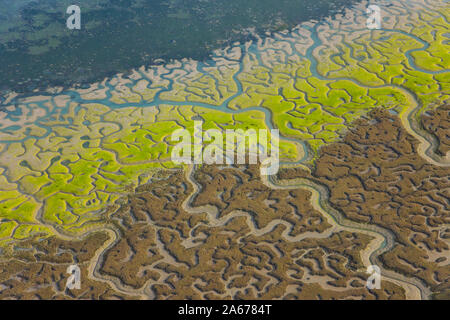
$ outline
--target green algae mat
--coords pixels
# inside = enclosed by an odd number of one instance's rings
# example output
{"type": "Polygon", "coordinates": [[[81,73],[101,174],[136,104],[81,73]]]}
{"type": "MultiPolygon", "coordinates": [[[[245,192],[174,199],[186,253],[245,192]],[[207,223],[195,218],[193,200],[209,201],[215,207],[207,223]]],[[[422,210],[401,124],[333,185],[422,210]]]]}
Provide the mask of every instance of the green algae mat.
{"type": "Polygon", "coordinates": [[[63,89],[57,88],[23,97],[12,93],[5,97],[0,116],[0,246],[6,248],[22,240],[56,235],[78,237],[105,224],[120,204],[124,195],[147,182],[162,169],[177,168],[170,158],[174,144],[170,139],[172,132],[183,127],[192,131],[194,119],[203,119],[205,129],[280,129],[280,154],[282,162],[312,167],[321,147],[337,141],[356,120],[363,117],[374,108],[380,107],[402,117],[410,134],[420,137],[417,121],[421,114],[445,103],[450,98],[450,35],[449,31],[450,3],[442,1],[379,1],[383,16],[381,30],[369,30],[366,26],[365,3],[359,4],[341,14],[318,21],[311,21],[263,38],[255,35],[256,40],[235,44],[213,52],[210,60],[202,62],[190,59],[174,60],[158,66],[135,69],[128,75],[119,74],[84,88],[63,89]]]}

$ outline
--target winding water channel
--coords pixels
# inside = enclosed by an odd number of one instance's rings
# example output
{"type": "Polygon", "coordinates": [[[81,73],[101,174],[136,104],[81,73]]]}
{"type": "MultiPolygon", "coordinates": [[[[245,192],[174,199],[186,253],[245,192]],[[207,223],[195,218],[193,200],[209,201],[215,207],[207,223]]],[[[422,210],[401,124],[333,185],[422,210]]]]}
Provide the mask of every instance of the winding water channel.
{"type": "MultiPolygon", "coordinates": [[[[375,265],[382,266],[379,256],[395,247],[395,236],[391,231],[376,225],[372,225],[354,222],[344,217],[342,213],[331,207],[328,201],[329,193],[325,187],[307,179],[277,180],[273,177],[263,178],[264,183],[272,189],[289,189],[300,188],[311,192],[312,196],[311,204],[336,226],[344,230],[371,235],[374,239],[362,254],[362,260],[366,266],[375,265]]],[[[162,74],[162,78],[169,81],[169,86],[165,89],[160,91],[152,102],[146,102],[117,104],[111,101],[112,93],[116,88],[111,84],[115,77],[105,82],[107,96],[103,99],[86,100],[75,90],[66,90],[61,93],[70,97],[63,114],[69,110],[69,104],[74,102],[79,105],[88,104],[101,104],[114,109],[129,107],[154,107],[159,109],[161,105],[168,105],[180,107],[188,107],[192,106],[221,111],[230,114],[237,114],[252,111],[259,111],[264,113],[266,126],[270,129],[274,129],[273,115],[270,110],[258,106],[237,110],[232,109],[228,106],[232,100],[244,93],[239,77],[243,70],[244,65],[241,57],[239,71],[232,76],[237,88],[235,93],[220,104],[216,105],[205,103],[172,101],[161,99],[160,95],[173,89],[174,80],[162,74]]],[[[351,78],[330,78],[322,76],[317,70],[317,61],[312,52],[322,43],[317,34],[319,24],[308,29],[312,32],[314,44],[309,47],[305,55],[311,62],[310,71],[314,77],[323,80],[348,80],[364,88],[394,88],[401,91],[409,101],[409,105],[402,110],[399,116],[405,129],[420,142],[418,152],[427,162],[437,166],[450,167],[450,161],[449,157],[440,157],[435,153],[436,141],[425,132],[417,122],[418,112],[423,108],[414,93],[404,87],[390,84],[379,86],[367,86],[351,78]]],[[[89,274],[93,279],[106,282],[119,291],[136,295],[146,299],[153,296],[146,288],[138,291],[123,287],[118,279],[101,275],[98,271],[104,255],[118,240],[118,231],[112,226],[95,227],[81,235],[75,237],[68,235],[48,224],[38,215],[37,219],[44,225],[52,228],[59,237],[70,240],[82,238],[94,232],[103,231],[108,233],[109,239],[97,252],[89,269],[89,274]]],[[[408,299],[428,299],[431,294],[430,289],[421,281],[415,278],[409,278],[396,272],[382,268],[382,277],[403,287],[408,299]]],[[[303,165],[312,158],[311,150],[305,142],[293,137],[281,136],[282,140],[293,142],[299,147],[298,153],[301,157],[293,162],[283,162],[282,166],[290,166],[303,165]]],[[[37,121],[36,125],[48,131],[46,135],[39,137],[28,136],[22,140],[8,141],[0,141],[5,144],[20,142],[33,138],[42,138],[51,133],[51,129],[43,124],[48,119],[56,113],[57,108],[52,95],[45,93],[41,94],[49,97],[49,101],[56,107],[50,112],[43,102],[24,103],[28,105],[35,104],[48,111],[46,115],[37,121]]],[[[422,48],[409,50],[406,55],[410,65],[413,69],[425,73],[436,74],[450,71],[444,70],[435,72],[421,69],[415,63],[411,55],[414,52],[427,49],[430,45],[412,34],[396,30],[386,30],[393,32],[398,32],[413,38],[422,44],[422,48]]],[[[189,202],[199,191],[199,185],[192,179],[193,166],[187,172],[186,177],[194,187],[194,192],[183,205],[186,210],[191,212],[203,209],[190,207],[189,202]]],[[[257,55],[262,54],[252,45],[247,51],[257,55]]],[[[130,79],[132,83],[125,85],[132,89],[139,81],[130,79]]],[[[199,63],[199,68],[210,66],[211,62],[199,63]]],[[[19,103],[23,96],[12,101],[19,103]]],[[[292,55],[302,55],[296,50],[292,55]]],[[[246,48],[242,44],[240,48],[245,52],[246,48]]],[[[15,114],[11,114],[9,119],[14,119],[15,114]]],[[[150,81],[142,72],[142,77],[150,81]]],[[[217,225],[225,221],[215,221],[217,225]]],[[[232,219],[233,214],[226,219],[232,219]]]]}

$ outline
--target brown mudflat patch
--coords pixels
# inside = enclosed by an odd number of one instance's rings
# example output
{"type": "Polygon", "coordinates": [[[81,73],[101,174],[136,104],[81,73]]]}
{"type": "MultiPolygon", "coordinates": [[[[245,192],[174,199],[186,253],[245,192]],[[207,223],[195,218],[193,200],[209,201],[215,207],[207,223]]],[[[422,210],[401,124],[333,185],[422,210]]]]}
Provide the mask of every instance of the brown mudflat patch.
{"type": "Polygon", "coordinates": [[[15,247],[12,256],[8,261],[0,262],[0,299],[20,299],[24,300],[39,299],[117,299],[132,298],[132,296],[126,296],[114,290],[106,283],[90,279],[88,275],[88,266],[96,251],[109,237],[104,233],[94,233],[83,240],[77,241],[66,241],[54,237],[37,241],[26,241],[15,247]],[[67,268],[74,264],[78,265],[81,271],[80,289],[71,289],[66,288],[67,279],[71,276],[67,272],[67,268]]]}
{"type": "MultiPolygon", "coordinates": [[[[382,110],[375,110],[370,115],[370,119],[359,121],[346,135],[341,142],[323,147],[311,175],[299,169],[283,169],[279,175],[279,179],[291,179],[297,177],[309,177],[329,188],[331,205],[342,212],[346,217],[355,221],[376,224],[392,231],[396,236],[397,245],[390,251],[380,257],[386,267],[410,277],[417,277],[427,284],[434,292],[446,291],[450,286],[450,226],[450,168],[428,164],[417,152],[418,142],[404,130],[398,118],[382,110]]],[[[436,111],[437,117],[425,121],[429,128],[435,128],[436,136],[449,129],[448,107],[436,111]]],[[[444,152],[446,147],[441,143],[440,149],[444,152]]]]}
{"type": "Polygon", "coordinates": [[[204,166],[195,172],[193,178],[199,187],[198,194],[194,194],[194,187],[182,172],[174,172],[137,189],[136,193],[129,195],[121,209],[112,215],[112,219],[121,231],[121,240],[105,254],[100,273],[106,276],[119,279],[122,285],[139,289],[148,288],[155,299],[268,299],[275,298],[296,299],[300,298],[323,299],[340,298],[371,299],[404,298],[403,289],[391,283],[384,282],[381,290],[368,291],[365,286],[367,276],[359,254],[372,239],[367,235],[339,230],[333,231],[330,224],[310,204],[310,192],[303,190],[271,190],[260,181],[258,166],[223,168],[204,166]]]}
{"type": "Polygon", "coordinates": [[[450,153],[450,104],[446,104],[448,105],[441,106],[436,109],[431,111],[427,111],[422,117],[422,124],[425,130],[434,135],[438,142],[437,152],[442,156],[446,156],[449,151],[450,153]]]}
{"type": "MultiPolygon", "coordinates": [[[[406,296],[402,287],[383,280],[381,290],[369,290],[365,287],[367,276],[360,256],[373,239],[367,234],[342,230],[315,209],[311,202],[312,194],[304,189],[272,189],[261,182],[258,166],[221,167],[204,165],[187,178],[183,171],[166,171],[125,198],[119,210],[110,215],[110,221],[119,231],[119,238],[108,247],[104,246],[109,237],[107,232],[96,232],[81,240],[66,241],[54,237],[40,241],[27,241],[16,247],[9,260],[0,263],[0,299],[122,299],[145,295],[157,299],[401,299],[406,296]],[[66,290],[67,266],[77,264],[81,270],[81,289],[66,290]],[[94,263],[98,263],[96,277],[90,278],[90,272],[94,263]],[[96,261],[100,250],[104,254],[96,261]]],[[[448,296],[450,220],[449,203],[450,185],[448,168],[430,165],[416,153],[418,142],[404,130],[397,118],[381,110],[375,110],[367,120],[359,120],[341,141],[323,148],[311,175],[299,169],[283,169],[279,175],[280,180],[306,177],[326,186],[330,193],[329,203],[353,221],[382,226],[395,234],[398,245],[380,258],[385,267],[410,277],[417,277],[433,289],[435,299],[448,296]]]]}

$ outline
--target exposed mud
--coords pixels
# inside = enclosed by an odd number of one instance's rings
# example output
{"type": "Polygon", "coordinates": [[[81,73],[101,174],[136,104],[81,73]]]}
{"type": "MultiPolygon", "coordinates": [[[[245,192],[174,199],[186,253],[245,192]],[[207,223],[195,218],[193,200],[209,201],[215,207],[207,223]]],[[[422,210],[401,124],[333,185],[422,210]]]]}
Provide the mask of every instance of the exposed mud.
{"type": "Polygon", "coordinates": [[[429,111],[422,115],[422,124],[424,128],[436,138],[437,142],[437,146],[436,150],[438,154],[444,157],[450,158],[450,156],[447,156],[450,151],[450,104],[448,104],[429,111]]]}
{"type": "Polygon", "coordinates": [[[187,177],[181,172],[174,172],[168,177],[161,178],[139,188],[136,193],[129,196],[127,202],[112,218],[121,229],[121,239],[106,254],[99,274],[118,279],[121,287],[146,292],[151,298],[162,299],[237,299],[306,298],[319,299],[342,298],[368,299],[405,298],[401,287],[385,281],[381,290],[368,291],[365,286],[367,276],[360,254],[372,240],[370,236],[360,233],[341,230],[327,222],[327,218],[311,206],[311,194],[304,190],[272,190],[261,182],[258,167],[220,168],[213,166],[204,166],[187,177]]]}
{"type": "Polygon", "coordinates": [[[11,299],[122,299],[126,298],[179,299],[391,299],[420,298],[414,290],[421,288],[420,293],[431,290],[436,298],[444,297],[449,287],[449,216],[448,203],[450,187],[448,168],[428,164],[416,151],[418,142],[404,130],[398,118],[382,110],[371,112],[369,119],[359,120],[340,142],[322,148],[315,167],[310,173],[298,168],[281,169],[276,185],[261,178],[258,165],[231,167],[204,166],[183,171],[165,170],[122,200],[121,208],[109,216],[105,231],[91,231],[84,239],[64,240],[55,237],[40,241],[32,240],[22,242],[0,266],[0,298],[11,299]],[[400,273],[404,278],[386,276],[379,290],[368,290],[365,285],[368,276],[365,272],[373,254],[387,241],[392,244],[394,240],[397,244],[376,258],[387,269],[400,273]],[[337,221],[318,197],[323,193],[312,188],[283,185],[283,181],[291,181],[304,177],[322,185],[332,208],[354,223],[348,226],[337,221]],[[82,287],[78,290],[66,290],[67,266],[77,264],[81,269],[82,287]],[[386,235],[377,231],[378,226],[389,231],[386,235]]]}
{"type": "Polygon", "coordinates": [[[108,235],[103,232],[96,232],[81,240],[67,241],[54,237],[38,241],[30,240],[22,243],[14,248],[12,255],[8,260],[0,262],[0,299],[19,299],[23,300],[40,299],[129,299],[134,297],[116,291],[107,284],[90,278],[88,270],[96,251],[108,240],[108,235]],[[67,272],[67,268],[71,265],[76,265],[81,269],[80,289],[71,289],[66,288],[67,279],[71,276],[67,272]]]}
{"type": "Polygon", "coordinates": [[[447,291],[450,285],[449,251],[450,243],[450,212],[449,208],[450,188],[450,171],[448,167],[434,165],[427,162],[417,153],[418,141],[406,132],[398,118],[382,110],[376,110],[365,120],[361,119],[351,128],[342,141],[322,148],[319,157],[311,174],[301,169],[283,169],[279,175],[279,179],[307,178],[325,186],[329,190],[331,206],[337,209],[348,219],[362,223],[378,225],[393,232],[397,244],[392,250],[381,255],[380,260],[387,269],[394,270],[408,277],[417,278],[434,292],[447,291]]]}

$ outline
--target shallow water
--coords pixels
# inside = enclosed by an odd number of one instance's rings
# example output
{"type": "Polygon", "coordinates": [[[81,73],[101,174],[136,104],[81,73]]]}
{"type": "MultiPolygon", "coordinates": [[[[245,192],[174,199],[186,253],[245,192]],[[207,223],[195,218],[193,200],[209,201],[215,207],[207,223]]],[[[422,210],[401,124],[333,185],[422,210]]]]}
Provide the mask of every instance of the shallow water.
{"type": "Polygon", "coordinates": [[[23,92],[29,92],[35,89],[59,85],[68,86],[90,82],[143,65],[153,64],[158,59],[171,59],[192,58],[198,60],[206,60],[214,49],[221,48],[232,43],[249,39],[256,33],[260,34],[287,29],[301,22],[328,16],[360,0],[211,0],[207,1],[201,0],[81,0],[77,2],[82,11],[82,31],[71,31],[66,28],[66,8],[73,3],[69,0],[14,0],[0,0],[0,75],[0,90],[13,90],[23,92]]]}

